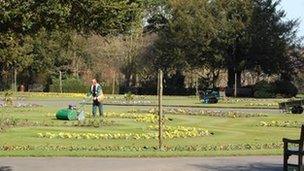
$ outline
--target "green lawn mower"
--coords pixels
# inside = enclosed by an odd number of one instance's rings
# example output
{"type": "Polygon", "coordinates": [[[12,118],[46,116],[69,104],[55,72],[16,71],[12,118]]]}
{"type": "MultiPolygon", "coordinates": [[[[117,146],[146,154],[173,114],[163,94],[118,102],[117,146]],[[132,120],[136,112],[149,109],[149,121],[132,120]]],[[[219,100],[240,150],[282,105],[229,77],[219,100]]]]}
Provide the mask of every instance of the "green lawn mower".
{"type": "Polygon", "coordinates": [[[81,121],[85,119],[85,116],[84,107],[86,103],[85,100],[80,104],[79,108],[76,107],[76,105],[69,105],[68,108],[64,108],[59,110],[56,114],[56,118],[59,120],[77,120],[81,121]]]}

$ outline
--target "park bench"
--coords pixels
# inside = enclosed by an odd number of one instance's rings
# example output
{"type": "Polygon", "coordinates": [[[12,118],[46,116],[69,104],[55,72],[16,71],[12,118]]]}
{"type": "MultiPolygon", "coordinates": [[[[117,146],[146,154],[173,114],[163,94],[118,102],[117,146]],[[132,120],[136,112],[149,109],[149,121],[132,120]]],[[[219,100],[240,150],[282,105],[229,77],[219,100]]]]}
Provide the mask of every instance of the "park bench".
{"type": "Polygon", "coordinates": [[[303,124],[301,128],[300,139],[296,140],[294,140],[283,138],[284,146],[284,165],[283,170],[286,171],[287,171],[289,166],[296,168],[297,168],[297,171],[304,171],[303,162],[303,157],[304,153],[303,149],[304,137],[304,126],[303,124]],[[298,158],[298,164],[290,164],[289,165],[288,160],[290,156],[297,156],[298,158]],[[289,148],[289,144],[297,145],[293,148],[289,148]]]}

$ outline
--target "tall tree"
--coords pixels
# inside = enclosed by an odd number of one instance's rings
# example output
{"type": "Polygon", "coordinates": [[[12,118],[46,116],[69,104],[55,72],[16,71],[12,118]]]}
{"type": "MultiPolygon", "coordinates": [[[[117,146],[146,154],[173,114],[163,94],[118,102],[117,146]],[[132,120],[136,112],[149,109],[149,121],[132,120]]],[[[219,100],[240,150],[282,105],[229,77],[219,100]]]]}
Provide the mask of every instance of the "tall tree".
{"type": "Polygon", "coordinates": [[[47,0],[43,1],[37,0],[26,0],[22,1],[12,0],[2,0],[0,3],[0,50],[1,48],[0,57],[1,61],[0,72],[1,77],[7,70],[7,68],[16,68],[16,64],[20,68],[25,68],[30,65],[33,60],[34,59],[37,64],[37,57],[42,57],[38,46],[34,47],[34,49],[28,48],[32,44],[26,39],[34,37],[42,30],[46,30],[47,34],[53,34],[53,32],[66,32],[74,30],[81,34],[88,34],[92,33],[102,35],[113,34],[128,33],[132,30],[134,23],[140,22],[143,9],[142,7],[143,3],[141,0],[106,0],[102,1],[88,0],[47,0]],[[37,52],[39,53],[33,56],[36,58],[24,58],[28,55],[37,52]]]}
{"type": "Polygon", "coordinates": [[[230,1],[224,0],[217,0],[213,1],[197,0],[184,1],[180,0],[170,0],[167,12],[167,23],[159,32],[159,40],[155,43],[156,51],[155,66],[167,70],[190,66],[191,69],[196,68],[203,68],[208,70],[227,69],[228,73],[228,86],[232,88],[236,81],[237,87],[241,86],[241,73],[245,70],[257,71],[268,74],[281,74],[285,77],[292,71],[293,61],[290,57],[290,53],[296,50],[295,39],[296,41],[295,30],[298,21],[288,21],[284,20],[285,15],[284,11],[277,10],[280,1],[268,0],[234,0],[230,1]]]}
{"type": "Polygon", "coordinates": [[[0,90],[7,88],[7,87],[10,83],[5,82],[5,80],[7,80],[12,77],[13,73],[17,71],[17,72],[22,70],[33,62],[33,55],[31,54],[32,48],[31,41],[32,43],[32,38],[28,36],[24,37],[25,38],[21,41],[15,34],[1,34],[0,37],[0,90]]]}
{"type": "MultiPolygon", "coordinates": [[[[296,31],[298,20],[285,20],[284,18],[286,14],[283,10],[278,10],[280,1],[266,0],[254,0],[254,8],[251,22],[249,30],[251,43],[248,53],[246,56],[248,61],[246,65],[248,69],[256,70],[258,72],[262,72],[269,75],[274,74],[282,74],[285,78],[290,76],[296,68],[294,67],[291,53],[297,50],[297,42],[296,31]]],[[[294,55],[295,57],[300,55],[294,55]]]]}
{"type": "Polygon", "coordinates": [[[222,0],[218,0],[216,5],[217,5],[220,11],[219,12],[224,14],[221,16],[223,18],[221,22],[222,26],[220,37],[220,42],[222,46],[221,48],[225,50],[222,53],[225,59],[224,65],[227,70],[228,74],[228,87],[233,87],[236,81],[236,86],[239,87],[241,86],[241,74],[245,67],[246,59],[247,52],[250,45],[250,42],[248,34],[248,27],[251,21],[252,9],[253,8],[251,0],[236,0],[230,1],[222,0]]]}
{"type": "Polygon", "coordinates": [[[26,0],[22,1],[12,0],[13,1],[4,0],[0,2],[0,21],[1,33],[14,32],[14,33],[31,34],[37,32],[42,28],[46,28],[47,30],[70,29],[76,30],[83,33],[92,32],[103,35],[111,33],[120,33],[129,31],[132,26],[132,24],[142,11],[142,2],[139,0],[105,0],[101,1],[89,0],[47,0],[43,1],[37,0],[26,0]]]}
{"type": "MultiPolygon", "coordinates": [[[[217,69],[223,68],[225,50],[221,50],[225,41],[223,39],[226,32],[225,27],[223,24],[223,9],[220,9],[219,2],[213,1],[203,0],[180,1],[182,0],[171,0],[168,6],[167,15],[167,23],[159,33],[159,39],[156,43],[156,52],[155,65],[164,70],[165,76],[171,70],[183,70],[187,68],[195,69],[202,68],[206,71],[212,72],[216,72],[217,69]]],[[[162,21],[166,21],[163,18],[162,21]]]]}

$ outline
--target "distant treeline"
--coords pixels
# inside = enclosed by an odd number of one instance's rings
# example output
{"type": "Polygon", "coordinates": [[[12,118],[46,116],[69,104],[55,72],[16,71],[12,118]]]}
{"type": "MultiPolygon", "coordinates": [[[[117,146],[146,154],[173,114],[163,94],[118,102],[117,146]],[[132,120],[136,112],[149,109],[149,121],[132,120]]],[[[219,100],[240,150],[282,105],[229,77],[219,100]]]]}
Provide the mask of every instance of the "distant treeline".
{"type": "Polygon", "coordinates": [[[164,84],[165,94],[189,95],[195,94],[198,90],[215,89],[226,86],[229,91],[234,88],[235,82],[238,90],[245,86],[249,87],[251,96],[275,96],[282,93],[280,86],[282,82],[289,86],[288,90],[295,92],[294,86],[302,92],[304,79],[304,63],[303,46],[300,39],[296,35],[298,20],[286,20],[284,11],[279,8],[280,1],[270,0],[188,0],[148,0],[144,3],[140,0],[94,1],[90,0],[68,1],[49,1],[28,0],[24,1],[3,1],[0,5],[0,90],[6,90],[23,85],[27,91],[60,91],[59,76],[62,78],[62,92],[85,92],[92,78],[97,78],[102,84],[106,93],[124,93],[129,91],[139,94],[156,94],[157,74],[158,70],[162,69],[164,73],[164,84]],[[257,80],[251,85],[244,85],[241,80],[247,79],[241,74],[245,72],[257,73],[257,80]],[[256,89],[262,81],[258,78],[276,77],[276,80],[266,81],[262,91],[255,93],[256,89]],[[277,92],[268,92],[267,85],[276,87],[277,92]]]}

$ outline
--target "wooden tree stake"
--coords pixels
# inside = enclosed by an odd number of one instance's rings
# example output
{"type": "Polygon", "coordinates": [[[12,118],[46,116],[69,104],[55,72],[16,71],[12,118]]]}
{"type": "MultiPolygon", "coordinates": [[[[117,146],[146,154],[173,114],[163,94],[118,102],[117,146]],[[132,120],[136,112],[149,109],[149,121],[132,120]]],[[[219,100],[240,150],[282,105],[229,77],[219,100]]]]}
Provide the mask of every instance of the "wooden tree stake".
{"type": "Polygon", "coordinates": [[[163,148],[163,118],[162,100],[163,90],[163,74],[162,70],[159,70],[158,77],[158,106],[159,122],[159,149],[162,150],[163,148]]]}

